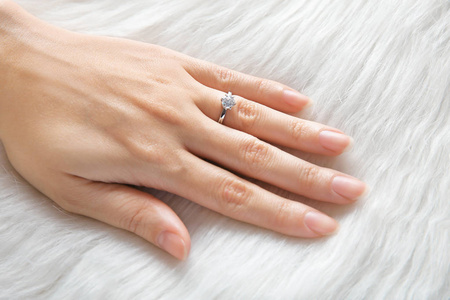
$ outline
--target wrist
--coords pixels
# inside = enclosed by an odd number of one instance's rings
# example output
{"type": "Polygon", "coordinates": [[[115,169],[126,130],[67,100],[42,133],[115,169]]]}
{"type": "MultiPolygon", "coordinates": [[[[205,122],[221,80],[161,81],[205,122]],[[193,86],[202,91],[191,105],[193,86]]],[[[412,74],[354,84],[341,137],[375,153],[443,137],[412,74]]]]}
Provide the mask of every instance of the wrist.
{"type": "Polygon", "coordinates": [[[33,16],[12,1],[6,0],[0,0],[0,137],[3,143],[15,134],[18,122],[23,118],[22,112],[28,107],[32,106],[36,97],[35,93],[40,91],[48,85],[52,85],[57,79],[53,77],[53,71],[64,65],[71,67],[70,58],[67,57],[67,53],[79,46],[79,40],[76,35],[68,31],[51,25],[33,16]]]}
{"type": "Polygon", "coordinates": [[[26,64],[24,55],[33,45],[39,37],[35,34],[41,29],[41,21],[29,14],[18,5],[12,1],[8,0],[0,0],[0,93],[0,139],[2,139],[4,134],[4,125],[6,117],[10,112],[9,105],[14,100],[13,91],[20,89],[20,79],[21,75],[17,71],[26,64]]]}
{"type": "Polygon", "coordinates": [[[5,117],[8,112],[7,103],[10,97],[9,91],[12,79],[11,76],[11,68],[14,64],[15,57],[19,54],[17,51],[19,36],[22,35],[23,20],[20,19],[20,7],[11,1],[7,0],[0,0],[0,41],[1,39],[0,48],[0,140],[3,136],[5,117]]]}
{"type": "MultiPolygon", "coordinates": [[[[4,67],[11,64],[11,60],[14,56],[15,51],[14,51],[21,37],[25,31],[27,20],[25,17],[21,8],[13,2],[8,0],[0,0],[0,35],[1,39],[0,48],[0,67],[4,67]]],[[[0,74],[1,76],[5,74],[0,74]]]]}

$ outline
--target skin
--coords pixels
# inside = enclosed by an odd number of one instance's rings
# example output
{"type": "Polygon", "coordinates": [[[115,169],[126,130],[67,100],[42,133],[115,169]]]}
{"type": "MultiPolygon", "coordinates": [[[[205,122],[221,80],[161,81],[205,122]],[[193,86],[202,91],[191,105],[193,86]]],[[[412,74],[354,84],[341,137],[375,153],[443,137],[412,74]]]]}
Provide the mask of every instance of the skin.
{"type": "Polygon", "coordinates": [[[244,179],[240,175],[249,176],[313,199],[341,204],[353,203],[365,190],[365,184],[350,176],[306,162],[279,149],[267,142],[323,155],[338,155],[351,145],[351,139],[336,128],[289,116],[310,104],[309,98],[280,83],[247,75],[158,46],[123,39],[83,35],[52,26],[35,18],[10,1],[0,1],[0,34],[2,41],[0,48],[0,136],[11,164],[27,181],[67,211],[91,217],[120,228],[131,231],[180,259],[187,258],[190,247],[190,238],[186,227],[172,209],[151,195],[132,186],[144,186],[167,191],[186,198],[229,217],[292,236],[312,238],[333,233],[339,227],[335,220],[306,205],[275,195],[244,179]],[[217,122],[222,110],[220,99],[228,90],[236,94],[237,105],[227,112],[223,125],[217,122]]]}

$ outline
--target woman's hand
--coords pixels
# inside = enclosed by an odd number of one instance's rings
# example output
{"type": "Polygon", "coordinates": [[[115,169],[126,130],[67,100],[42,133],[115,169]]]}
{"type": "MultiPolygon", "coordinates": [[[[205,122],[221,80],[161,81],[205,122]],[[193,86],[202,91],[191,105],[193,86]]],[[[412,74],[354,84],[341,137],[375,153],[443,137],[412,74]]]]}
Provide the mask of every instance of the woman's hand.
{"type": "Polygon", "coordinates": [[[0,66],[0,135],[11,163],[24,178],[66,210],[91,217],[135,233],[181,259],[186,258],[190,248],[190,237],[184,224],[168,206],[151,195],[129,186],[144,186],[164,190],[184,197],[227,216],[296,237],[318,237],[333,232],[338,225],[334,220],[301,203],[288,200],[267,191],[228,170],[264,181],[287,190],[313,199],[341,204],[350,203],[364,192],[365,184],[345,174],[308,163],[272,146],[268,142],[322,155],[339,155],[352,141],[337,129],[284,114],[298,111],[308,104],[308,98],[279,83],[246,75],[157,46],[122,39],[81,35],[53,27],[30,16],[13,3],[0,4],[0,32],[7,42],[0,50],[2,62],[0,66]],[[236,106],[227,112],[223,125],[217,122],[222,111],[221,99],[228,90],[236,95],[236,106]]]}

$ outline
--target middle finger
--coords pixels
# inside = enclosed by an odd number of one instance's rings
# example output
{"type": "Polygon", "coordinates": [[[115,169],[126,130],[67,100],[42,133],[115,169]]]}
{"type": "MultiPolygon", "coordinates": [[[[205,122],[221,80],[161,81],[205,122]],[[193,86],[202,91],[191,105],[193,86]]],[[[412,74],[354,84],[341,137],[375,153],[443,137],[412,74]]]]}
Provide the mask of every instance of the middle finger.
{"type": "Polygon", "coordinates": [[[317,166],[300,159],[246,133],[226,127],[208,118],[204,118],[197,126],[197,131],[185,141],[186,147],[196,155],[218,163],[223,166],[247,176],[266,182],[292,192],[303,195],[312,199],[337,203],[348,203],[363,194],[366,185],[357,179],[334,170],[317,166]]]}

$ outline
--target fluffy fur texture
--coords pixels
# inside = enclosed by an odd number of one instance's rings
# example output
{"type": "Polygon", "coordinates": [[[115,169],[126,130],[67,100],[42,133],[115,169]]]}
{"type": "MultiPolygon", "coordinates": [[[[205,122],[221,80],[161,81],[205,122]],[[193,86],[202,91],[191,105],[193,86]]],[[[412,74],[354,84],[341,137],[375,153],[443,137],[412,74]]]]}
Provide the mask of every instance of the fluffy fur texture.
{"type": "Polygon", "coordinates": [[[443,0],[416,0],[318,1],[294,0],[204,1],[200,0],[134,1],[104,0],[89,1],[61,0],[19,0],[19,4],[40,18],[68,29],[94,34],[125,37],[161,45],[244,72],[279,81],[303,91],[315,100],[315,105],[298,116],[338,127],[355,138],[355,148],[341,157],[333,159],[302,154],[302,158],[363,178],[371,187],[370,194],[354,205],[342,206],[313,202],[268,186],[273,191],[319,208],[340,221],[341,229],[337,235],[315,240],[291,238],[232,220],[179,197],[153,190],[148,191],[163,199],[180,215],[190,231],[193,247],[187,262],[179,262],[143,240],[129,233],[87,218],[66,213],[33,188],[14,172],[1,149],[0,198],[0,298],[9,299],[308,299],[450,299],[449,281],[450,103],[450,2],[443,0]]]}

